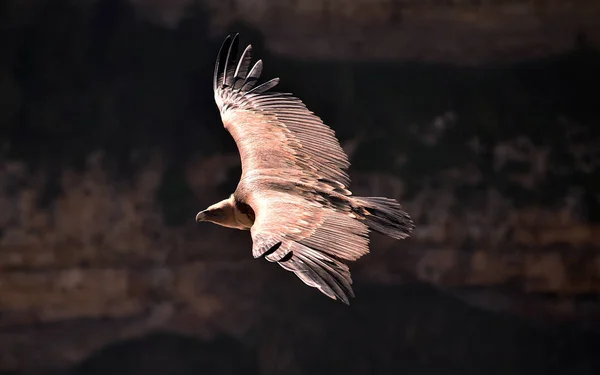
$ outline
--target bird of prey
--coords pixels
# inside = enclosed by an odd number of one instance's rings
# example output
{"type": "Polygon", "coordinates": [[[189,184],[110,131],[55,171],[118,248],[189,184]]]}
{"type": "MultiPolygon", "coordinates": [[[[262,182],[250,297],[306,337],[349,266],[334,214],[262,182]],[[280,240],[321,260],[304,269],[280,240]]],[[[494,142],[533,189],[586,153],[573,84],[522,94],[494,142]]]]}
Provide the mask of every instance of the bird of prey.
{"type": "Polygon", "coordinates": [[[234,139],[241,158],[242,173],[235,192],[225,199],[198,213],[195,221],[207,221],[226,227],[251,231],[253,258],[263,258],[293,272],[307,285],[317,288],[329,297],[349,305],[349,298],[354,296],[350,271],[345,261],[355,261],[369,252],[369,231],[373,230],[396,239],[406,239],[414,228],[413,221],[396,200],[383,197],[354,197],[349,189],[350,178],[346,171],[350,164],[332,129],[327,126],[296,97],[291,94],[271,91],[279,82],[278,77],[257,85],[263,66],[262,60],[258,60],[250,69],[252,46],[247,46],[240,57],[237,56],[238,34],[227,36],[221,47],[216,62],[213,81],[214,97],[224,126],[234,139]]]}

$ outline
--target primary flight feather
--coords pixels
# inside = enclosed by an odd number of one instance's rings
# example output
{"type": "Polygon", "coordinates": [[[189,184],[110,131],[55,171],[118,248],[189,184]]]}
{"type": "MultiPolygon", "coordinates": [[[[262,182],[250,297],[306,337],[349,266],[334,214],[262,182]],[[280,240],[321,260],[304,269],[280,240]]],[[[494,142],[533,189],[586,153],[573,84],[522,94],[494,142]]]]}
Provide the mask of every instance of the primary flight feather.
{"type": "Polygon", "coordinates": [[[277,77],[257,86],[262,70],[262,61],[258,60],[250,69],[252,48],[249,44],[238,59],[237,52],[239,42],[237,34],[224,40],[216,60],[213,82],[214,97],[224,126],[234,139],[241,158],[242,174],[235,192],[228,198],[211,206],[197,214],[196,221],[208,221],[222,226],[250,231],[253,243],[252,253],[255,258],[263,257],[294,273],[307,285],[317,288],[326,295],[347,304],[354,295],[349,267],[342,261],[354,261],[369,252],[369,229],[397,239],[407,239],[414,227],[412,220],[396,200],[382,197],[355,197],[349,189],[350,179],[346,171],[350,164],[333,131],[317,116],[307,109],[303,102],[291,94],[269,91],[280,81],[277,77]]]}

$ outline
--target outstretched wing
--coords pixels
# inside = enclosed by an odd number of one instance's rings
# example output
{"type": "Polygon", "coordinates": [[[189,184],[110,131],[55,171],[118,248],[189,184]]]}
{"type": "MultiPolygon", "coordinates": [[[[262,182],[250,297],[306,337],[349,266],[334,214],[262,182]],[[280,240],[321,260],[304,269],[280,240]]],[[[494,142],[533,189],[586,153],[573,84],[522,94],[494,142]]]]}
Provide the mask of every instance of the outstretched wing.
{"type": "Polygon", "coordinates": [[[228,36],[221,47],[215,66],[213,86],[215,100],[220,112],[224,126],[234,138],[240,154],[242,166],[242,179],[251,176],[283,176],[309,181],[326,181],[340,193],[351,194],[348,190],[349,178],[346,171],[350,165],[347,156],[335,136],[334,131],[324,124],[319,117],[310,112],[301,100],[288,93],[267,92],[280,81],[277,77],[255,87],[262,70],[262,60],[257,61],[250,69],[252,48],[249,44],[239,59],[237,58],[238,38],[237,34],[232,38],[228,36]]]}
{"type": "Polygon", "coordinates": [[[254,258],[263,257],[272,262],[276,262],[285,269],[293,272],[307,285],[317,288],[332,299],[337,299],[349,304],[349,297],[354,297],[351,275],[348,266],[341,260],[355,260],[369,252],[368,226],[355,219],[350,209],[336,208],[323,199],[319,199],[318,195],[306,190],[295,191],[293,195],[284,191],[258,189],[250,194],[249,202],[256,212],[256,219],[251,229],[253,244],[253,254],[254,258]]]}

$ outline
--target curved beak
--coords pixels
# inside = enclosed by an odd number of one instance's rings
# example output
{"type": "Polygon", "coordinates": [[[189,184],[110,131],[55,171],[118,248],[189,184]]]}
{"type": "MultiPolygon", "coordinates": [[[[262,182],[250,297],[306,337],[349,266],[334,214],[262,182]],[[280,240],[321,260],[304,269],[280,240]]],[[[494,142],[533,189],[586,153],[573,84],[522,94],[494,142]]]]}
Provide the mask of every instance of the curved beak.
{"type": "Polygon", "coordinates": [[[205,211],[203,211],[199,212],[196,216],[196,221],[199,222],[204,221],[206,217],[205,211]]]}

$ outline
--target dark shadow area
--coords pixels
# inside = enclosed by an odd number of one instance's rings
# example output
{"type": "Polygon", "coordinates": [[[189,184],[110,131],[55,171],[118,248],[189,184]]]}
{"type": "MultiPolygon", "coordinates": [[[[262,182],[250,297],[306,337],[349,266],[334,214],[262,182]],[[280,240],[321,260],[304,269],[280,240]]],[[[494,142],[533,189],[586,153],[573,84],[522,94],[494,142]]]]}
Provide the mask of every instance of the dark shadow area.
{"type": "Polygon", "coordinates": [[[387,287],[364,285],[356,286],[357,299],[348,307],[324,298],[298,283],[281,284],[280,288],[275,286],[261,304],[259,318],[253,327],[240,341],[225,336],[209,341],[163,332],[110,344],[94,353],[66,374],[74,375],[119,374],[260,374],[321,374],[342,373],[354,375],[439,374],[518,374],[594,375],[600,370],[600,332],[585,331],[568,324],[548,326],[534,320],[483,311],[469,306],[429,286],[417,284],[387,287]]]}
{"type": "Polygon", "coordinates": [[[206,342],[190,337],[169,333],[152,333],[136,339],[127,340],[109,345],[99,350],[69,372],[68,375],[104,375],[108,374],[121,375],[151,375],[155,374],[174,375],[219,374],[227,375],[240,374],[246,374],[250,375],[259,374],[254,353],[242,343],[234,338],[223,336],[206,342]]]}
{"type": "Polygon", "coordinates": [[[486,312],[469,306],[430,286],[416,284],[399,287],[356,285],[357,298],[347,307],[325,299],[295,283],[290,283],[274,293],[273,298],[281,297],[276,308],[257,329],[257,336],[261,337],[266,362],[262,364],[266,374],[328,374],[332,373],[361,374],[485,374],[596,374],[600,369],[600,334],[579,329],[571,325],[549,326],[513,316],[486,312]],[[284,299],[283,295],[296,297],[284,299]]]}

